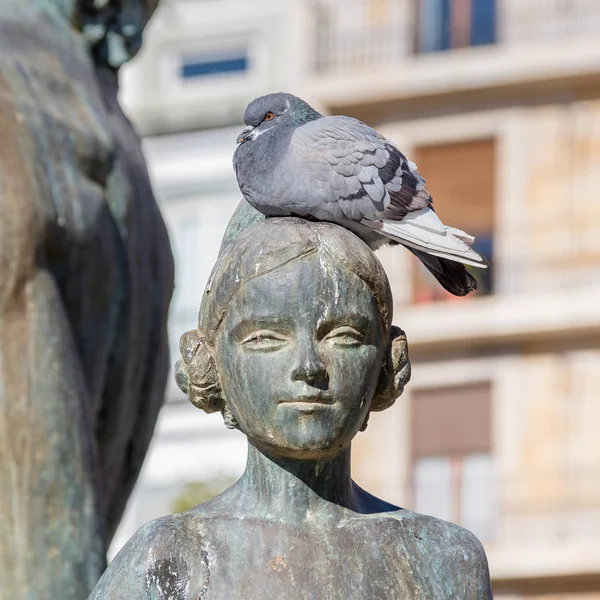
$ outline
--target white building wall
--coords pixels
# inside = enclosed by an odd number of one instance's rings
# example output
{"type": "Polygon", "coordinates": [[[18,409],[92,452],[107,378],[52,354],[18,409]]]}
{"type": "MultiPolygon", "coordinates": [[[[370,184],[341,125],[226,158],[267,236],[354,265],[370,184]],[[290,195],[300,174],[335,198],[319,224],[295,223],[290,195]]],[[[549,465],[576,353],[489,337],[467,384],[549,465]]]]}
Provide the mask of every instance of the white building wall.
{"type": "Polygon", "coordinates": [[[290,11],[297,0],[162,0],[144,35],[144,44],[138,56],[121,70],[121,101],[128,114],[132,115],[140,133],[147,135],[194,129],[213,128],[240,121],[247,103],[259,94],[280,89],[290,90],[291,80],[296,72],[297,56],[295,40],[299,31],[290,11]],[[245,60],[245,69],[184,78],[182,69],[186,63],[197,61],[203,63],[230,59],[245,60]]]}

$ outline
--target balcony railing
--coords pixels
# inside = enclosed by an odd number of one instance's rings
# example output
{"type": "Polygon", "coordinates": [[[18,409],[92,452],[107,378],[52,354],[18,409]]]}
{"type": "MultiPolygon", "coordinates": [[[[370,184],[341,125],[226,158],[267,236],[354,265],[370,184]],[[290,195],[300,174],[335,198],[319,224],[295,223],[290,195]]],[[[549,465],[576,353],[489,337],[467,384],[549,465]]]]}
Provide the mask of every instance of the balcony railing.
{"type": "Polygon", "coordinates": [[[506,3],[506,8],[504,12],[503,42],[512,45],[521,45],[533,42],[545,42],[552,43],[558,40],[572,39],[575,43],[580,38],[597,38],[600,31],[600,3],[596,0],[512,0],[506,3]]]}
{"type": "Polygon", "coordinates": [[[414,54],[451,50],[460,47],[497,43],[506,46],[522,46],[541,42],[554,43],[558,40],[572,39],[575,43],[585,38],[596,39],[600,30],[600,2],[596,0],[471,0],[470,11],[460,15],[459,7],[470,6],[454,0],[422,3],[417,0],[314,0],[310,3],[312,20],[314,24],[314,70],[318,72],[339,71],[373,65],[387,65],[399,63],[405,58],[414,54]]]}
{"type": "Polygon", "coordinates": [[[315,25],[315,67],[316,71],[338,70],[376,64],[396,63],[407,52],[405,32],[407,28],[401,10],[401,3],[384,1],[368,2],[361,0],[351,0],[347,3],[336,0],[317,0],[313,5],[312,17],[315,25]]]}

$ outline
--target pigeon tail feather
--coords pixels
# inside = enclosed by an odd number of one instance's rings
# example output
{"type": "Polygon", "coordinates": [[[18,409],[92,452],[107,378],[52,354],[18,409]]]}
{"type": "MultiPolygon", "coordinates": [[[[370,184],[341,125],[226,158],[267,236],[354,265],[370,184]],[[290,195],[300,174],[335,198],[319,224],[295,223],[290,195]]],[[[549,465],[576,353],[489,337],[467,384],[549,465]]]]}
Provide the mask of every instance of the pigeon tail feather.
{"type": "Polygon", "coordinates": [[[456,296],[464,296],[477,289],[477,283],[475,279],[462,264],[442,258],[429,255],[422,251],[414,249],[409,247],[408,249],[418,258],[436,279],[447,291],[456,296]]]}
{"type": "Polygon", "coordinates": [[[475,237],[470,235],[463,231],[459,229],[452,227],[447,227],[447,231],[464,242],[470,246],[475,242],[475,237]]]}
{"type": "Polygon", "coordinates": [[[428,254],[449,260],[482,268],[487,268],[487,260],[471,248],[470,244],[474,241],[473,237],[458,229],[445,226],[431,209],[427,207],[409,214],[399,222],[387,219],[379,220],[362,219],[361,224],[373,230],[410,248],[424,252],[428,254]]]}

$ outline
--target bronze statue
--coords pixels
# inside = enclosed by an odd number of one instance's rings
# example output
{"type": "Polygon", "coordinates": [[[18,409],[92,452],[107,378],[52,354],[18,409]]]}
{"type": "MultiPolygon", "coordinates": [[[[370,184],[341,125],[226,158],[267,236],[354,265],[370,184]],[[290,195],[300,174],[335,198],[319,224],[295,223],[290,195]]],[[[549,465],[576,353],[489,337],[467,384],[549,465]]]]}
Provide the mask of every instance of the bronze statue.
{"type": "Polygon", "coordinates": [[[336,225],[293,218],[272,218],[238,233],[245,219],[238,214],[203,295],[198,328],[183,335],[181,342],[182,359],[177,364],[177,381],[193,403],[207,412],[220,411],[228,428],[238,428],[248,437],[248,459],[245,474],[220,496],[187,512],[154,520],[138,531],[110,565],[89,600],[168,598],[172,600],[322,598],[330,600],[491,599],[487,561],[481,544],[471,533],[453,524],[398,508],[369,494],[350,479],[351,440],[367,423],[370,411],[387,409],[401,393],[411,374],[404,333],[392,325],[392,297],[385,271],[371,250],[353,234],[336,225]]]}
{"type": "Polygon", "coordinates": [[[0,597],[5,598],[80,600],[88,595],[104,569],[106,547],[118,523],[145,456],[163,398],[168,365],[166,318],[173,285],[173,264],[166,230],[154,200],[138,138],[117,103],[117,68],[139,48],[142,29],[154,8],[153,2],[127,1],[0,0],[0,597]]]}

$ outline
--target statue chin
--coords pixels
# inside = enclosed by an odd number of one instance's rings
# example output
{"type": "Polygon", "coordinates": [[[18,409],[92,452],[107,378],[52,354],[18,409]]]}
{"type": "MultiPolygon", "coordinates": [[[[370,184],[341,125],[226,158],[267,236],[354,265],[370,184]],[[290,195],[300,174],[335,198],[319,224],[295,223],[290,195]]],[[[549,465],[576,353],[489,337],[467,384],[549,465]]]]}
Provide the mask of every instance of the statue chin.
{"type": "Polygon", "coordinates": [[[280,426],[272,422],[269,428],[273,433],[271,440],[247,435],[249,442],[261,450],[264,454],[299,460],[326,460],[331,459],[345,449],[349,448],[352,439],[358,433],[359,428],[355,426],[350,428],[336,428],[333,424],[334,418],[319,411],[311,414],[291,415],[285,415],[280,426]],[[278,432],[273,432],[276,427],[278,432]]]}

